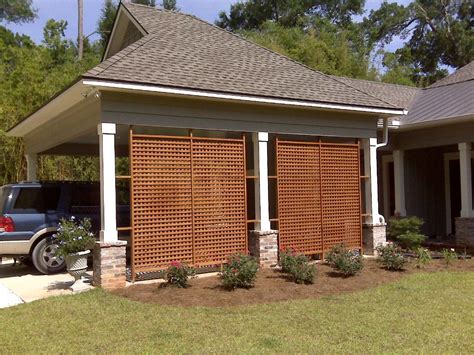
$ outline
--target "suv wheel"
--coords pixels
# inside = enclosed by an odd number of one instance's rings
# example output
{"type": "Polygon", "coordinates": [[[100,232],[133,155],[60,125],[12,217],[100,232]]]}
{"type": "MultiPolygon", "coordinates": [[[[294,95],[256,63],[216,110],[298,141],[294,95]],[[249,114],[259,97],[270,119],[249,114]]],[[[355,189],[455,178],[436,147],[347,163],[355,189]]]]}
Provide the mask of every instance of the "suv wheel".
{"type": "Polygon", "coordinates": [[[46,237],[37,244],[34,249],[32,253],[32,260],[35,267],[38,271],[44,274],[51,274],[58,273],[64,270],[66,266],[64,258],[62,257],[55,256],[55,253],[58,247],[54,241],[52,237],[46,237]]]}

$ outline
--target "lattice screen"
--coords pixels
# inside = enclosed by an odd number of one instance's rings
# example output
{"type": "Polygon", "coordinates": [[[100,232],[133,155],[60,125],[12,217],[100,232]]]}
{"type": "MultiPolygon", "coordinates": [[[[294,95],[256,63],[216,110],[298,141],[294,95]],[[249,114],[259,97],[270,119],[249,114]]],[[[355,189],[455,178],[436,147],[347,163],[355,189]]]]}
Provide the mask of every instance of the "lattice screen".
{"type": "Polygon", "coordinates": [[[307,254],[317,254],[327,252],[334,244],[342,243],[351,248],[362,248],[361,235],[360,177],[359,166],[359,146],[355,145],[308,142],[285,141],[277,140],[278,217],[279,225],[279,238],[280,248],[290,247],[307,254]]]}
{"type": "Polygon", "coordinates": [[[221,264],[232,253],[246,251],[247,246],[245,173],[245,144],[243,139],[214,139],[183,137],[169,137],[131,134],[132,214],[132,277],[141,272],[158,271],[168,267],[171,261],[178,260],[197,266],[221,264]]]}

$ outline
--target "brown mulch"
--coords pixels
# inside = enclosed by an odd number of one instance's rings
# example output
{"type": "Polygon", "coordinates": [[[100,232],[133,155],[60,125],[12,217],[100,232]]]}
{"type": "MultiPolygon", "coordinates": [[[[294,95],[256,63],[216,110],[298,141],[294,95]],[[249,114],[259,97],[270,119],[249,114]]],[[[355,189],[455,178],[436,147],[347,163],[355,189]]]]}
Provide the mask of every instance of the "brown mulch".
{"type": "Polygon", "coordinates": [[[318,264],[315,283],[311,285],[299,285],[289,280],[285,274],[277,270],[260,270],[255,285],[252,289],[238,289],[233,291],[223,290],[218,276],[205,277],[191,280],[188,289],[181,289],[160,284],[148,284],[136,285],[113,291],[115,295],[121,296],[135,301],[165,305],[192,307],[196,306],[215,307],[222,307],[275,302],[298,299],[318,298],[323,296],[338,295],[371,288],[379,285],[396,281],[409,274],[416,272],[459,271],[474,271],[474,259],[464,261],[460,260],[447,267],[443,264],[442,260],[433,260],[431,264],[421,269],[416,269],[413,262],[408,265],[405,271],[395,272],[381,269],[375,260],[365,260],[364,267],[361,273],[353,277],[344,278],[333,272],[331,268],[324,264],[318,264]]]}

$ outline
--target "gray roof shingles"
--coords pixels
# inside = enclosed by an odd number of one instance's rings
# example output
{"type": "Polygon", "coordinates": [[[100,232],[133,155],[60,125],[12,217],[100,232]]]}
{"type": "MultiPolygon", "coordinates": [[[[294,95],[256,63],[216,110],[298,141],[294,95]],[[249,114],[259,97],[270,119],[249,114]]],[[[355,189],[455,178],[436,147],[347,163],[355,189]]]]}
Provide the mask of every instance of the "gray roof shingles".
{"type": "Polygon", "coordinates": [[[311,69],[284,56],[271,51],[192,16],[134,4],[126,4],[126,8],[147,32],[145,36],[84,74],[84,78],[94,78],[209,91],[325,103],[392,109],[403,108],[399,103],[387,101],[353,85],[311,69]]]}

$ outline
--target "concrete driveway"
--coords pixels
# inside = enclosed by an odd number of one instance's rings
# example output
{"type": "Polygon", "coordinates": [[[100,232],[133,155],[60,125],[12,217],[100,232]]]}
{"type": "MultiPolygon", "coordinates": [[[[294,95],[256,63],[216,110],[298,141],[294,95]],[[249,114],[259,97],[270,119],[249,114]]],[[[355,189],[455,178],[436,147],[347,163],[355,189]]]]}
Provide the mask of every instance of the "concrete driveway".
{"type": "MultiPolygon", "coordinates": [[[[73,293],[69,288],[72,284],[74,279],[68,273],[64,273],[52,275],[44,275],[37,272],[33,267],[19,263],[15,265],[12,260],[4,260],[0,266],[0,308],[4,308],[25,302],[29,302],[53,296],[72,294],[73,293]]],[[[91,279],[92,271],[85,277],[91,279]]]]}

